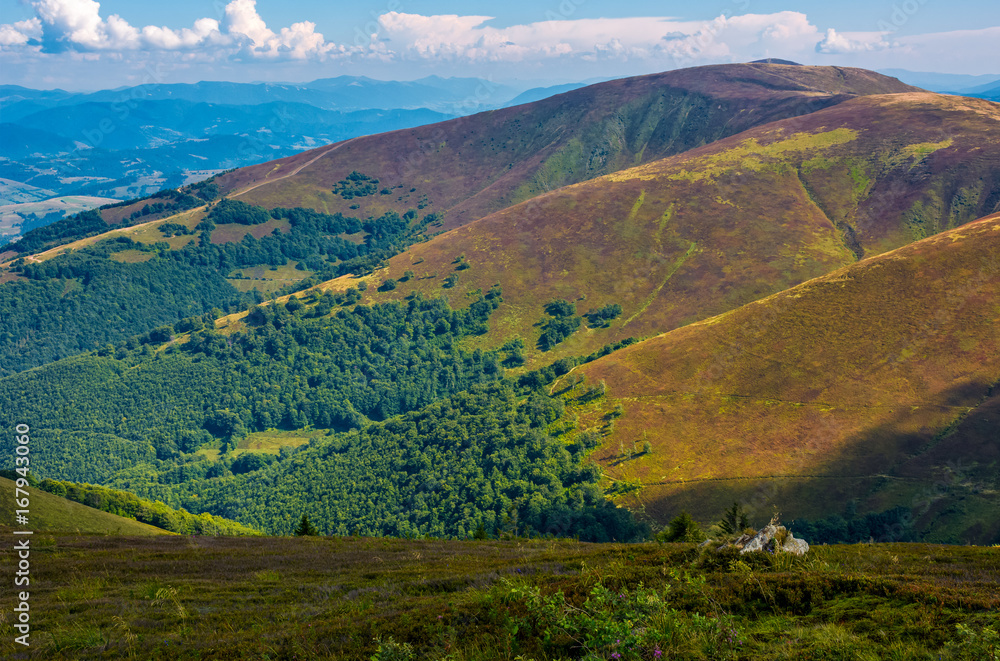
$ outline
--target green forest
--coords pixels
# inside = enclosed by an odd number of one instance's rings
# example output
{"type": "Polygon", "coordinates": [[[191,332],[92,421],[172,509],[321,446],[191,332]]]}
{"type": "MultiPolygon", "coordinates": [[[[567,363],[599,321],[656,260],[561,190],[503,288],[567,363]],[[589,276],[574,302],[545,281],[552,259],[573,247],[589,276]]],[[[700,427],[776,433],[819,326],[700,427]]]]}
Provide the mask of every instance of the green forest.
{"type": "Polygon", "coordinates": [[[452,537],[511,533],[573,535],[596,542],[642,537],[647,531],[626,512],[604,500],[600,469],[584,460],[599,436],[592,434],[567,435],[563,425],[551,425],[562,415],[563,403],[537,389],[554,378],[553,368],[505,381],[502,364],[522,347],[516,343],[499,351],[465,350],[460,339],[485,332],[490,316],[503,299],[497,286],[461,310],[454,310],[442,299],[426,300],[417,294],[402,302],[359,306],[357,289],[252,307],[242,330],[229,335],[216,331],[210,318],[192,317],[98,350],[0,380],[0,407],[5,425],[34,421],[32,469],[38,477],[104,484],[194,512],[220,515],[273,534],[288,534],[304,512],[323,533],[452,537]],[[275,429],[321,429],[309,444],[274,455],[232,452],[247,433],[275,429]],[[214,462],[198,452],[211,447],[223,454],[214,462]]]}
{"type": "Polygon", "coordinates": [[[623,541],[645,537],[649,530],[635,521],[631,514],[606,500],[598,483],[602,474],[595,465],[584,462],[589,434],[570,442],[545,430],[561,415],[562,402],[537,393],[519,394],[509,382],[482,384],[424,408],[362,429],[319,439],[287,457],[251,472],[214,478],[190,479],[174,486],[129,484],[131,488],[197,512],[203,508],[273,534],[290,534],[305,512],[321,534],[421,537],[457,537],[546,534],[577,537],[587,541],[623,541]]]}
{"type": "MultiPolygon", "coordinates": [[[[88,355],[79,356],[0,380],[0,410],[7,425],[23,421],[50,421],[54,429],[120,438],[138,455],[151,446],[158,459],[169,459],[215,440],[230,445],[247,433],[276,427],[292,429],[307,427],[348,429],[418,408],[480,382],[500,378],[496,354],[460,349],[455,340],[481,330],[501,298],[496,288],[461,311],[452,311],[444,301],[415,297],[406,302],[333,309],[333,305],[356,303],[358,291],[318,297],[313,305],[304,305],[296,298],[287,305],[256,306],[248,314],[246,331],[222,336],[211,323],[193,332],[182,341],[172,341],[176,329],[167,326],[88,355]]],[[[104,481],[109,474],[93,475],[106,461],[93,462],[79,445],[55,443],[40,454],[43,471],[68,479],[104,481]]],[[[201,322],[190,318],[177,325],[190,330],[201,322]]]]}
{"type": "MultiPolygon", "coordinates": [[[[423,236],[422,231],[438,218],[432,213],[418,220],[415,210],[401,216],[393,212],[366,221],[299,208],[269,210],[225,198],[214,205],[205,220],[197,227],[197,239],[180,250],[171,250],[167,243],[145,244],[120,236],[39,263],[16,260],[13,270],[22,278],[0,285],[0,377],[118,342],[190,316],[237,311],[264,299],[258,292],[242,294],[224,279],[234,270],[259,265],[280,266],[294,260],[315,274],[292,289],[298,290],[342,274],[367,274],[388,258],[423,236]],[[237,243],[212,244],[212,231],[220,224],[260,224],[272,218],[288,220],[290,232],[276,231],[257,240],[250,234],[237,243]],[[149,253],[150,259],[137,263],[119,263],[109,256],[127,250],[149,253]],[[365,231],[365,242],[358,244],[341,237],[365,231]]],[[[46,237],[66,234],[76,238],[80,233],[78,223],[104,225],[96,211],[89,222],[84,215],[44,228],[43,237],[25,237],[48,245],[46,237]]]]}

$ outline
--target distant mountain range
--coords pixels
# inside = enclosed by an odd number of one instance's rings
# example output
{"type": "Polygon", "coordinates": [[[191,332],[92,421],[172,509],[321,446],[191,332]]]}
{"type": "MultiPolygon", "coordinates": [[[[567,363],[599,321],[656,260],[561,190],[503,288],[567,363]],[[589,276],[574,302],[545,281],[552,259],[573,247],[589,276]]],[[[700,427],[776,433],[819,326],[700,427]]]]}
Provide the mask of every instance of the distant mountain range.
{"type": "Polygon", "coordinates": [[[932,91],[978,97],[993,100],[1000,98],[1000,74],[969,75],[957,74],[947,74],[928,72],[915,72],[902,69],[884,69],[879,72],[894,77],[906,83],[932,91]]]}
{"type": "MultiPolygon", "coordinates": [[[[379,133],[436,122],[485,109],[534,100],[563,90],[534,89],[515,99],[518,89],[477,78],[442,78],[434,76],[415,81],[380,81],[362,77],[343,76],[299,84],[247,84],[220,82],[189,84],[153,84],[87,93],[29,89],[12,85],[0,86],[0,178],[45,191],[51,196],[93,196],[118,199],[138,197],[199,180],[227,169],[278,158],[321,145],[361,135],[379,133]]],[[[21,232],[16,225],[0,235],[0,243],[16,238],[21,232]]],[[[0,204],[14,204],[21,200],[0,195],[0,204]]]]}
{"type": "Polygon", "coordinates": [[[518,94],[517,89],[478,78],[444,78],[433,76],[413,81],[383,81],[353,76],[341,76],[304,83],[287,84],[275,83],[239,83],[206,81],[193,84],[149,84],[88,93],[73,93],[60,90],[33,90],[13,85],[0,86],[0,105],[6,121],[14,121],[46,108],[94,103],[130,104],[135,101],[173,100],[226,105],[256,105],[278,102],[307,104],[322,109],[346,112],[365,109],[428,109],[447,114],[466,114],[477,110],[501,105],[518,94]]]}

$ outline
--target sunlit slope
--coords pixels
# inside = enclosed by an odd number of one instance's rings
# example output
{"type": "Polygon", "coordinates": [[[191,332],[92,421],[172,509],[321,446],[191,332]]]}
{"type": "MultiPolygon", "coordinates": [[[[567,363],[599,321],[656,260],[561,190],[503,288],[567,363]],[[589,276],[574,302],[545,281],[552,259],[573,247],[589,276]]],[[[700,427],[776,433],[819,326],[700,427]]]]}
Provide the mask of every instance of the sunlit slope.
{"type": "Polygon", "coordinates": [[[9,528],[46,532],[98,533],[131,536],[166,535],[171,533],[147,524],[98,510],[43,491],[34,486],[29,489],[30,499],[29,521],[27,526],[15,526],[13,518],[15,509],[15,483],[7,478],[0,478],[0,504],[3,508],[4,516],[0,524],[9,528]]]}
{"type": "Polygon", "coordinates": [[[532,103],[416,128],[358,138],[226,174],[217,180],[223,192],[247,202],[272,207],[308,206],[320,211],[377,217],[389,210],[422,209],[444,213],[446,228],[455,227],[550,190],[684,151],[768,122],[811,112],[859,95],[917,91],[897,80],[864,69],[763,64],[736,64],[700,67],[605,82],[532,103]],[[378,179],[379,193],[346,199],[332,192],[333,186],[354,170],[378,179]]]}
{"type": "Polygon", "coordinates": [[[859,263],[722,315],[663,334],[577,368],[562,383],[584,376],[588,384],[606,382],[607,400],[581,411],[581,428],[598,423],[598,416],[620,403],[624,410],[595,456],[614,477],[643,483],[632,503],[661,518],[685,508],[709,517],[738,496],[763,511],[775,503],[787,517],[839,514],[849,499],[860,499],[863,510],[905,505],[931,521],[937,516],[952,527],[980,528],[998,533],[996,472],[1000,439],[995,391],[1000,379],[1000,213],[859,263]],[[974,480],[979,486],[968,512],[933,512],[929,506],[942,495],[933,485],[950,471],[946,484],[974,480]],[[653,451],[623,459],[622,447],[628,450],[649,440],[653,451]]]}
{"type": "Polygon", "coordinates": [[[860,257],[883,252],[993,212],[1000,201],[1000,106],[989,102],[930,94],[866,96],[806,116],[773,123],[689,152],[555,191],[439,236],[392,259],[382,278],[400,280],[411,270],[415,276],[388,293],[366,292],[374,300],[403,297],[416,289],[428,295],[447,294],[455,303],[471,290],[502,284],[505,302],[491,321],[492,331],[480,341],[493,346],[515,336],[524,337],[531,365],[562,355],[579,355],[627,337],[646,337],[730,310],[852,263],[860,257]],[[617,302],[624,310],[605,330],[582,328],[548,354],[535,351],[546,304],[556,298],[575,302],[578,315],[617,302]],[[444,279],[455,272],[456,286],[444,290],[444,279]],[[471,268],[458,271],[461,254],[471,268]]]}

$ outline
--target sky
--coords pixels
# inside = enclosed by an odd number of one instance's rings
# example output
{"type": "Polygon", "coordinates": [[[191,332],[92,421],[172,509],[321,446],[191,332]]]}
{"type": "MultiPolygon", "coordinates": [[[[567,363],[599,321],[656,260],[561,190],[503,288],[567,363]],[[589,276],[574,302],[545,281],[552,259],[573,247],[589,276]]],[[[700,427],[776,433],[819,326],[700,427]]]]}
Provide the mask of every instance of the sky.
{"type": "Polygon", "coordinates": [[[482,77],[499,82],[551,84],[641,74],[697,65],[739,62],[772,57],[810,64],[967,74],[1000,74],[1000,3],[995,0],[815,0],[794,2],[775,0],[711,0],[704,2],[665,0],[509,0],[491,3],[450,0],[175,0],[152,2],[129,0],[0,0],[0,84],[16,84],[38,89],[96,90],[146,83],[195,82],[205,80],[301,82],[340,75],[364,75],[380,79],[411,80],[429,75],[482,77]]]}

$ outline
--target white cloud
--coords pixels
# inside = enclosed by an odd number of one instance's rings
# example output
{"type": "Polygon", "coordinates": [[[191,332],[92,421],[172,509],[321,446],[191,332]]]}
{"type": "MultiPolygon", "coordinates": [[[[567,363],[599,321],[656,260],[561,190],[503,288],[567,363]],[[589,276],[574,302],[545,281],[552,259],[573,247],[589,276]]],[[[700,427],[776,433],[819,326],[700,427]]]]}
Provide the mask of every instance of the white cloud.
{"type": "Polygon", "coordinates": [[[826,54],[845,54],[882,50],[892,47],[884,38],[884,33],[878,32],[854,33],[838,33],[834,28],[829,28],[826,32],[825,36],[816,46],[816,52],[826,54]]]}
{"type": "Polygon", "coordinates": [[[811,53],[823,37],[819,29],[802,12],[784,11],[771,14],[748,14],[730,17],[723,15],[709,21],[681,21],[673,18],[645,17],[548,21],[500,28],[485,25],[492,17],[447,15],[428,16],[390,12],[379,17],[382,31],[379,37],[381,48],[402,58],[434,60],[461,59],[472,61],[506,61],[543,60],[571,56],[590,61],[603,59],[648,60],[674,66],[725,61],[741,61],[766,57],[785,57],[789,59],[811,53]]]}
{"type": "Polygon", "coordinates": [[[218,20],[203,18],[196,21],[191,29],[186,28],[176,31],[165,27],[149,26],[144,27],[141,32],[142,38],[147,47],[154,49],[171,50],[192,50],[207,45],[223,45],[229,42],[229,39],[220,33],[218,20]]]}
{"type": "Polygon", "coordinates": [[[587,19],[548,21],[498,28],[485,25],[492,17],[480,16],[437,15],[433,16],[388,12],[379,18],[383,33],[378,36],[382,47],[402,58],[431,59],[463,59],[473,61],[522,61],[528,59],[548,59],[566,56],[637,58],[648,57],[656,44],[666,33],[679,30],[694,31],[702,24],[694,22],[681,22],[668,18],[645,18],[587,19]]]}
{"type": "Polygon", "coordinates": [[[269,29],[257,12],[255,0],[234,0],[226,6],[223,27],[228,35],[246,37],[244,54],[254,57],[302,59],[319,58],[339,49],[336,45],[327,43],[322,34],[315,31],[315,23],[307,21],[295,23],[277,33],[269,29]]]}
{"type": "Polygon", "coordinates": [[[492,17],[481,15],[421,15],[392,11],[381,15],[370,36],[355,29],[358,45],[347,46],[328,41],[312,21],[303,21],[277,29],[270,28],[258,13],[255,0],[230,0],[220,20],[200,18],[188,28],[133,26],[117,14],[102,18],[97,0],[31,0],[36,16],[29,20],[0,26],[0,51],[27,61],[66,51],[76,61],[106,58],[138,59],[135,53],[152,52],[170,63],[231,61],[235,67],[242,61],[309,62],[318,67],[334,58],[356,63],[411,63],[411,68],[479,73],[485,64],[527,67],[557,66],[568,76],[659,70],[710,63],[746,61],[768,57],[784,58],[808,64],[847,64],[859,66],[940,69],[943,62],[962,62],[967,71],[983,67],[984,55],[994,52],[999,28],[894,38],[890,44],[886,32],[844,32],[816,27],[802,12],[786,11],[764,14],[722,15],[708,21],[686,21],[669,17],[549,20],[502,27],[491,26],[492,17]],[[164,52],[176,54],[164,59],[164,52]]]}
{"type": "Polygon", "coordinates": [[[41,36],[41,21],[37,18],[33,18],[28,20],[17,22],[13,24],[0,25],[0,47],[7,46],[22,46],[28,43],[31,39],[36,39],[41,36]]]}
{"type": "Polygon", "coordinates": [[[35,18],[10,25],[0,25],[0,47],[11,48],[22,47],[37,40],[45,52],[115,52],[141,50],[180,51],[228,50],[248,56],[275,59],[297,59],[322,58],[328,54],[342,52],[340,47],[326,42],[322,34],[315,31],[315,24],[307,21],[295,23],[277,33],[269,29],[257,12],[255,0],[234,0],[226,5],[224,23],[208,18],[197,19],[191,28],[175,29],[157,26],[134,27],[118,15],[111,15],[105,21],[100,14],[100,3],[93,0],[37,0],[31,3],[36,13],[35,18]]]}

